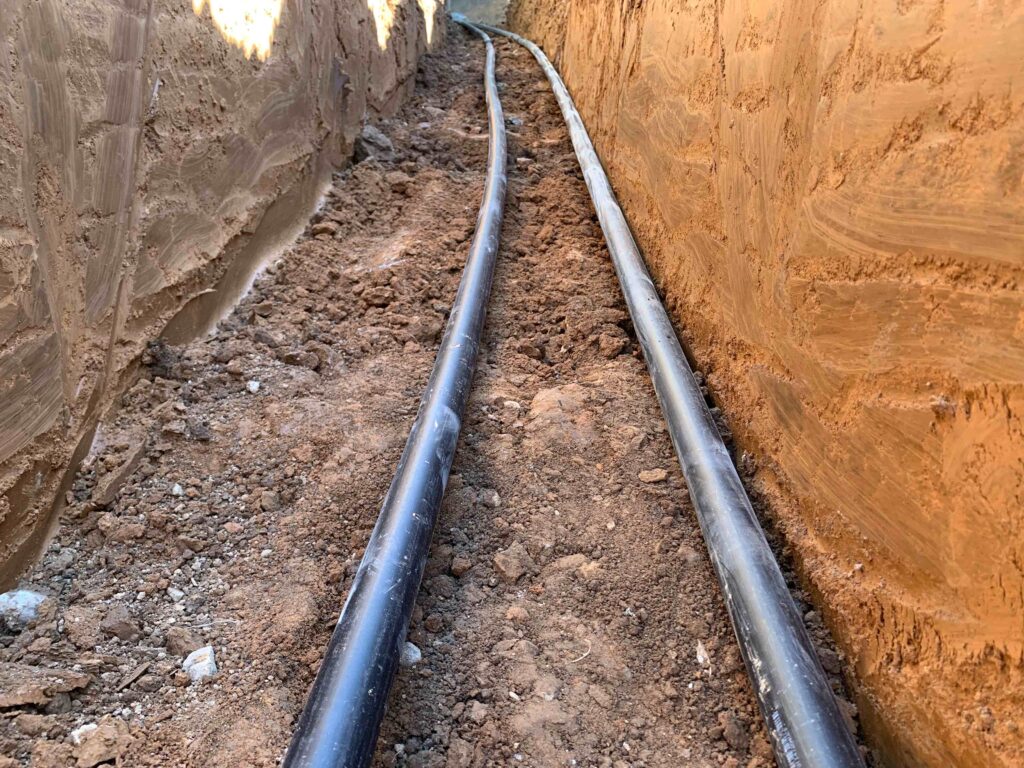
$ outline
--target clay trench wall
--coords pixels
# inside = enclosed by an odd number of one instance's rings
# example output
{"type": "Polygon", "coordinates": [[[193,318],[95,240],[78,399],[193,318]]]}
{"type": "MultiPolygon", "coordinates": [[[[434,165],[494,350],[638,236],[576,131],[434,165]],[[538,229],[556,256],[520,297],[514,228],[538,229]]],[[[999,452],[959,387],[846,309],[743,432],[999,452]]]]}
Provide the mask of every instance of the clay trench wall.
{"type": "Polygon", "coordinates": [[[269,58],[262,62],[222,38],[208,8],[196,16],[190,0],[4,0],[0,9],[0,589],[8,586],[44,543],[72,474],[91,443],[98,417],[109,407],[145,346],[168,326],[178,339],[203,328],[245,283],[262,258],[285,244],[308,217],[331,173],[348,159],[364,114],[389,113],[412,89],[418,57],[443,34],[443,0],[258,0],[252,7],[283,6],[269,58]]]}
{"type": "Polygon", "coordinates": [[[513,0],[509,24],[543,46],[567,81],[689,348],[731,420],[739,444],[760,462],[754,489],[766,497],[849,662],[867,735],[893,765],[1018,766],[1024,764],[1022,657],[1024,646],[1024,177],[1024,5],[963,0],[780,0],[691,0],[513,0]]]}

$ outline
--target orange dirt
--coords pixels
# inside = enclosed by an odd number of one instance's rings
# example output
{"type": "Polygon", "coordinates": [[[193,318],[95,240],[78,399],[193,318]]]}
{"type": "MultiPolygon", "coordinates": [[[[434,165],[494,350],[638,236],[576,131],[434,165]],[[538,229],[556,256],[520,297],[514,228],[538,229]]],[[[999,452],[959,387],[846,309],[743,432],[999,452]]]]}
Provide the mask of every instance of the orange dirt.
{"type": "Polygon", "coordinates": [[[657,279],[717,400],[730,416],[740,444],[765,459],[756,477],[853,666],[870,734],[896,764],[1015,766],[1024,763],[1024,289],[1024,96],[1020,81],[1024,7],[957,0],[870,4],[847,2],[667,2],[517,0],[510,11],[512,26],[539,42],[556,62],[580,107],[657,279]]]}

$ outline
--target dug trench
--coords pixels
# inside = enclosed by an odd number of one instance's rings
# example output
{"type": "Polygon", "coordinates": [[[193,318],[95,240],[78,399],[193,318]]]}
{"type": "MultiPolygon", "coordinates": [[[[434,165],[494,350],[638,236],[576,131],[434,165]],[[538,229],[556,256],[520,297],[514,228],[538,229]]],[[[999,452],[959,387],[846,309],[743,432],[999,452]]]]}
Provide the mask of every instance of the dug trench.
{"type": "MultiPolygon", "coordinates": [[[[209,337],[181,346],[155,345],[115,416],[103,424],[50,548],[19,586],[48,596],[27,626],[9,622],[0,638],[0,765],[275,765],[284,752],[411,426],[459,279],[483,186],[487,146],[480,43],[452,27],[446,49],[423,60],[416,93],[402,113],[365,132],[359,161],[339,175],[305,234],[257,280],[252,291],[209,337]],[[211,645],[219,671],[195,683],[182,668],[185,655],[211,645]]],[[[503,237],[473,393],[409,637],[423,656],[397,679],[375,759],[378,766],[755,766],[772,764],[771,752],[683,481],[556,103],[532,58],[514,45],[498,41],[499,78],[509,131],[510,183],[503,237]]],[[[842,701],[841,663],[815,612],[805,605],[808,626],[842,701]]]]}

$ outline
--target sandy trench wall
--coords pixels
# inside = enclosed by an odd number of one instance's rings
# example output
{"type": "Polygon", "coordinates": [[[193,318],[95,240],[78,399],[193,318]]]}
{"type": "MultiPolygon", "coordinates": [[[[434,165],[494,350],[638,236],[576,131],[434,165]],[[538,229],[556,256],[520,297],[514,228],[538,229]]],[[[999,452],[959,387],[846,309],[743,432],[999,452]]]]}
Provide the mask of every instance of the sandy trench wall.
{"type": "Polygon", "coordinates": [[[644,251],[688,344],[730,417],[740,445],[760,460],[757,489],[766,496],[850,661],[868,734],[893,765],[1024,765],[1024,504],[1024,4],[945,0],[743,0],[671,2],[667,0],[514,0],[509,24],[538,42],[556,62],[583,113],[644,251]]]}
{"type": "Polygon", "coordinates": [[[209,322],[211,287],[243,282],[262,256],[283,245],[311,212],[331,171],[346,161],[365,113],[389,113],[411,90],[419,56],[443,34],[442,0],[389,0],[373,3],[391,22],[385,50],[380,47],[377,26],[365,0],[286,0],[268,60],[247,60],[240,48],[226,42],[212,22],[209,9],[197,17],[189,0],[4,0],[0,5],[0,587],[8,587],[45,541],[74,468],[90,446],[98,416],[108,408],[141,351],[176,316],[175,334],[185,336],[191,325],[209,322]]]}

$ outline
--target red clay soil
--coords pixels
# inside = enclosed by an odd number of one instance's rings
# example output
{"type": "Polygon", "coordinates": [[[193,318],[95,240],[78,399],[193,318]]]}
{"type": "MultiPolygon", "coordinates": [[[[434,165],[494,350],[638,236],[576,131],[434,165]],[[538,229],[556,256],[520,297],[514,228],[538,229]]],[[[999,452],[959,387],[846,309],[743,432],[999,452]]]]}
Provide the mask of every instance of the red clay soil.
{"type": "MultiPolygon", "coordinates": [[[[378,148],[338,177],[310,227],[211,336],[181,347],[156,346],[115,418],[104,424],[52,544],[22,584],[50,595],[41,619],[25,630],[0,635],[0,678],[20,680],[15,699],[0,699],[0,766],[89,766],[116,759],[131,766],[275,765],[285,749],[402,449],[460,276],[483,185],[486,149],[481,44],[452,29],[446,51],[425,60],[416,96],[398,118],[380,123],[395,149],[378,148]],[[209,682],[191,683],[181,667],[185,653],[211,643],[220,673],[209,682]],[[98,723],[75,743],[73,729],[98,723]]],[[[557,107],[532,58],[501,42],[498,62],[512,157],[508,210],[484,343],[453,472],[409,636],[424,658],[398,675],[376,760],[377,766],[768,766],[774,762],[685,488],[557,107]]],[[[841,659],[831,648],[815,611],[806,617],[839,694],[841,659]]],[[[740,464],[747,475],[757,462],[747,455],[740,464]]]]}

